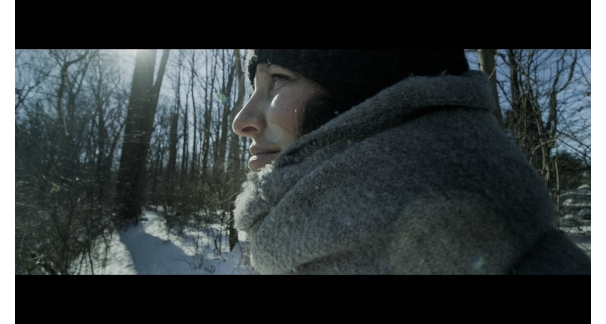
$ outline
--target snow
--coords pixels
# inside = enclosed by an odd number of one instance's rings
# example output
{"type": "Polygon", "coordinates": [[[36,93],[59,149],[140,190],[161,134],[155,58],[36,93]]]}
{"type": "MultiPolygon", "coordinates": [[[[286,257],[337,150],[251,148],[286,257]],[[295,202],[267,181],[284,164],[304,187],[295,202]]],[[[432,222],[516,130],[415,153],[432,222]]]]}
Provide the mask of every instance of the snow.
{"type": "Polygon", "coordinates": [[[575,190],[570,190],[563,192],[560,198],[563,202],[560,212],[562,216],[559,220],[559,229],[566,233],[580,247],[591,257],[591,188],[587,185],[583,185],[575,190]]]}
{"type": "Polygon", "coordinates": [[[161,212],[150,209],[144,209],[138,224],[122,231],[114,232],[108,245],[109,249],[105,250],[105,244],[99,244],[97,254],[100,258],[79,258],[72,266],[72,273],[79,274],[128,275],[211,275],[254,274],[250,267],[246,265],[243,251],[246,243],[238,243],[233,250],[229,251],[227,236],[220,232],[219,224],[211,224],[207,226],[192,226],[184,228],[183,233],[179,234],[173,229],[168,230],[161,212]],[[92,270],[90,265],[92,259],[92,270]]]}

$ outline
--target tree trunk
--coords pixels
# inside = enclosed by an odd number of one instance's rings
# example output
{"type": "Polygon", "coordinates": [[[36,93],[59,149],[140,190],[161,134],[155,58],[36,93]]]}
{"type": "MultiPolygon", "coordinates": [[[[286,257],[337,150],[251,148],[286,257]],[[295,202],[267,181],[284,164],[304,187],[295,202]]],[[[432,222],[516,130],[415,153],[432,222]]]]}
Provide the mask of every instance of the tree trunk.
{"type": "Polygon", "coordinates": [[[181,187],[185,188],[187,184],[188,174],[188,150],[189,144],[188,146],[189,139],[188,134],[189,134],[188,130],[189,126],[188,117],[189,109],[189,86],[186,92],[186,100],[183,115],[183,144],[182,149],[181,172],[181,187]]]}
{"type": "Polygon", "coordinates": [[[164,50],[155,83],[153,79],[154,75],[156,56],[156,50],[139,50],[137,54],[130,97],[118,177],[117,190],[117,223],[128,220],[136,224],[143,204],[142,195],[147,158],[160,89],[168,57],[169,50],[164,50]]]}
{"type": "MultiPolygon", "coordinates": [[[[59,174],[62,185],[69,185],[71,181],[75,167],[75,151],[74,138],[76,130],[74,113],[75,109],[75,97],[80,88],[81,82],[77,89],[74,89],[75,85],[70,82],[68,71],[70,66],[86,59],[89,55],[89,50],[85,51],[73,60],[68,60],[57,53],[51,50],[50,55],[56,60],[60,67],[60,84],[57,93],[57,99],[55,107],[57,114],[57,125],[60,131],[58,132],[60,147],[59,154],[59,161],[60,165],[59,174]],[[64,109],[63,100],[66,93],[68,97],[68,101],[64,109]]],[[[78,74],[82,73],[82,80],[86,71],[86,66],[83,71],[76,73],[78,74]]]]}
{"type": "Polygon", "coordinates": [[[230,132],[228,133],[230,115],[231,97],[231,90],[233,86],[234,75],[235,69],[235,65],[228,57],[229,66],[229,70],[227,83],[221,90],[223,101],[223,112],[221,120],[220,136],[219,140],[218,151],[215,157],[215,163],[214,168],[218,171],[223,171],[219,173],[221,174],[225,172],[225,160],[227,141],[230,132]]]}
{"type": "MultiPolygon", "coordinates": [[[[227,172],[230,188],[230,212],[228,222],[228,231],[230,251],[234,248],[238,241],[238,233],[234,226],[234,217],[233,212],[235,197],[239,190],[241,184],[244,180],[240,158],[239,136],[231,131],[230,133],[230,142],[229,149],[230,149],[227,168],[227,172]]],[[[229,124],[231,125],[237,114],[242,108],[243,106],[245,91],[245,77],[241,67],[241,58],[239,49],[234,49],[235,61],[235,73],[238,79],[237,98],[233,109],[231,110],[229,124]]]]}
{"type": "Polygon", "coordinates": [[[481,72],[482,71],[487,74],[490,82],[495,103],[495,108],[493,112],[499,124],[503,128],[504,126],[502,112],[499,104],[499,100],[497,88],[496,67],[496,62],[495,58],[497,49],[477,49],[481,72]]]}
{"type": "Polygon", "coordinates": [[[214,84],[216,73],[216,52],[213,52],[213,54],[209,61],[208,55],[206,58],[206,74],[205,95],[204,104],[205,102],[204,123],[203,129],[204,135],[202,146],[202,175],[205,179],[209,171],[208,170],[211,131],[210,133],[212,114],[214,84]],[[210,79],[208,76],[208,70],[209,64],[212,64],[210,75],[210,79]]]}

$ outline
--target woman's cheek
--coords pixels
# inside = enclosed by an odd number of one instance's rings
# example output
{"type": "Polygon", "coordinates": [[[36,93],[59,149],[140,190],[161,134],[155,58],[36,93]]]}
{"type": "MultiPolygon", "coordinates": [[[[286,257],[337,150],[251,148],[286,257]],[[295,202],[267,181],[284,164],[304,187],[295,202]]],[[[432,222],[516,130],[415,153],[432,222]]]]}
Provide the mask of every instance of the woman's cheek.
{"type": "Polygon", "coordinates": [[[297,116],[297,107],[301,105],[300,97],[295,95],[291,90],[286,94],[279,94],[274,97],[271,103],[271,113],[268,117],[268,124],[265,131],[265,137],[270,141],[279,145],[284,148],[298,139],[297,132],[298,121],[297,116]]]}
{"type": "Polygon", "coordinates": [[[297,137],[295,135],[295,130],[288,131],[276,124],[272,124],[267,126],[265,132],[265,137],[270,141],[274,143],[278,144],[283,148],[296,141],[297,137]]]}

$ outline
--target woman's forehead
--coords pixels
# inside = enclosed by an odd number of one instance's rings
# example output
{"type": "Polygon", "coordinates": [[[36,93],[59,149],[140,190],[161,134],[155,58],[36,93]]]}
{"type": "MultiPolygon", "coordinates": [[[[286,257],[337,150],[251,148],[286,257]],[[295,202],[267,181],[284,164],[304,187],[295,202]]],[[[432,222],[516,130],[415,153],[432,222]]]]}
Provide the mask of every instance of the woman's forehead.
{"type": "Polygon", "coordinates": [[[299,74],[297,72],[284,67],[276,64],[264,63],[259,63],[256,68],[257,73],[262,72],[267,72],[282,71],[289,72],[293,74],[299,74]]]}

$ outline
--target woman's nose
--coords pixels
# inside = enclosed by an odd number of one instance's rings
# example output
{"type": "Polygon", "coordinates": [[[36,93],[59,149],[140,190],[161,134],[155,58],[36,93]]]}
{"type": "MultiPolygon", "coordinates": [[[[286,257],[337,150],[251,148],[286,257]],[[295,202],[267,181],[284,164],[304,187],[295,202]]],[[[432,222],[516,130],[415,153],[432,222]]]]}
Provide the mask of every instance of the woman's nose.
{"type": "Polygon", "coordinates": [[[260,103],[257,97],[253,93],[253,95],[236,116],[232,124],[232,128],[234,132],[240,136],[246,136],[251,137],[262,132],[264,125],[264,120],[263,111],[260,106],[260,103]]]}

